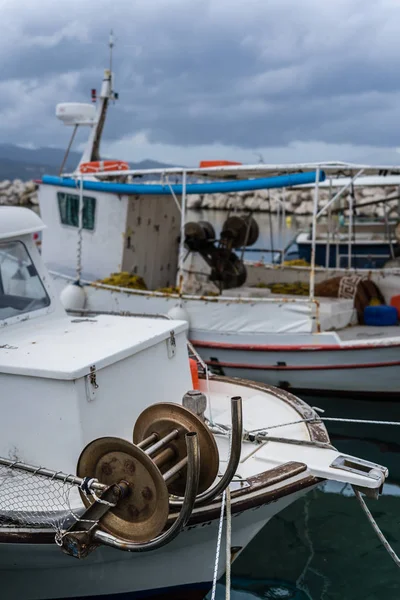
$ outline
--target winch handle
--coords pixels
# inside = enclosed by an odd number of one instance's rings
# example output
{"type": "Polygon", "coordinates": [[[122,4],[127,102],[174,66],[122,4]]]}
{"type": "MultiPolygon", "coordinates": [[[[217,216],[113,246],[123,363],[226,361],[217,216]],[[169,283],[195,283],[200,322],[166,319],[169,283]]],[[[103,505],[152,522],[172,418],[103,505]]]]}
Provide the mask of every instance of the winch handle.
{"type": "MultiPolygon", "coordinates": [[[[231,439],[229,459],[226,469],[223,475],[216,484],[201,494],[199,494],[195,500],[195,505],[203,504],[210,501],[223,492],[229,485],[237,470],[240,461],[243,430],[242,399],[239,395],[231,398],[231,439]]],[[[183,506],[184,499],[170,500],[170,506],[175,507],[183,506]]]]}

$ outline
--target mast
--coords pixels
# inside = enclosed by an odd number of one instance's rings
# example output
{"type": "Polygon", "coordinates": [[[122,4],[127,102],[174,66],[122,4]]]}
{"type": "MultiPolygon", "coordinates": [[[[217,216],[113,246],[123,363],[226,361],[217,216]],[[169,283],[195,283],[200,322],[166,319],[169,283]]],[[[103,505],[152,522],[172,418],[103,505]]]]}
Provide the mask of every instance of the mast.
{"type": "Polygon", "coordinates": [[[110,100],[114,100],[118,99],[118,94],[115,93],[113,89],[113,76],[112,67],[113,49],[115,44],[114,39],[113,32],[111,29],[109,39],[109,46],[110,58],[109,62],[110,68],[105,70],[100,96],[100,100],[98,109],[96,122],[92,129],[87,145],[81,159],[80,164],[84,162],[99,161],[100,159],[100,144],[106,118],[107,111],[110,100]]]}

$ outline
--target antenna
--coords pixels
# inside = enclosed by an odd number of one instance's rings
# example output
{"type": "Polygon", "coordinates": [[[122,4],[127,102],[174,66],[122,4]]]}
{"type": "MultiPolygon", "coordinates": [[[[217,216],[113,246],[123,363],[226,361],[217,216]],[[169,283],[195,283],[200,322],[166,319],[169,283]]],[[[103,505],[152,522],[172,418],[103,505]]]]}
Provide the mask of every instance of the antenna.
{"type": "Polygon", "coordinates": [[[109,38],[110,57],[110,71],[112,74],[112,56],[113,48],[115,44],[114,41],[114,36],[112,28],[110,31],[109,38]]]}

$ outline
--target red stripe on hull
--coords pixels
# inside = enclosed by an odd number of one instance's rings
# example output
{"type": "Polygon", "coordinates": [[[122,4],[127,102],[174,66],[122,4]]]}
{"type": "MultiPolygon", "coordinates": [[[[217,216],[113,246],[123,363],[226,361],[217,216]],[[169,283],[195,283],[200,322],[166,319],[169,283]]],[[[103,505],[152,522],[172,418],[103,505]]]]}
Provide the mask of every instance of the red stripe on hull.
{"type": "Polygon", "coordinates": [[[379,368],[400,366],[400,361],[362,364],[338,365],[297,365],[293,366],[279,365],[263,365],[239,363],[233,363],[208,360],[210,361],[205,361],[207,365],[211,366],[238,369],[265,370],[280,371],[325,370],[363,369],[370,368],[379,368]]]}
{"type": "Polygon", "coordinates": [[[400,342],[396,342],[384,344],[380,343],[373,344],[369,343],[368,345],[358,344],[342,346],[338,345],[267,345],[245,344],[234,344],[219,342],[215,342],[199,340],[191,340],[191,343],[195,346],[199,347],[225,350],[254,351],[287,352],[328,351],[370,350],[374,350],[382,348],[400,347],[400,342]]]}

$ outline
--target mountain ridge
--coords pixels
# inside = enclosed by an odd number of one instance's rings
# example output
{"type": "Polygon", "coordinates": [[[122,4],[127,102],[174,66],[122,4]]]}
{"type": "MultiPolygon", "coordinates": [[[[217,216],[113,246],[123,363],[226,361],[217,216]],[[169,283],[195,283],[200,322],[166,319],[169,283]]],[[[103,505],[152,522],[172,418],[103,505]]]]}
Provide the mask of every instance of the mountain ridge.
{"type": "MultiPolygon", "coordinates": [[[[20,179],[24,181],[39,179],[45,174],[54,175],[58,175],[65,153],[64,149],[58,148],[44,147],[33,149],[11,144],[0,144],[0,180],[8,180],[20,179]]],[[[145,159],[139,162],[129,162],[131,169],[143,169],[166,168],[176,166],[170,164],[158,162],[151,159],[145,159]]],[[[70,151],[69,155],[64,168],[64,172],[73,171],[81,158],[81,153],[74,151],[70,151]]]]}

